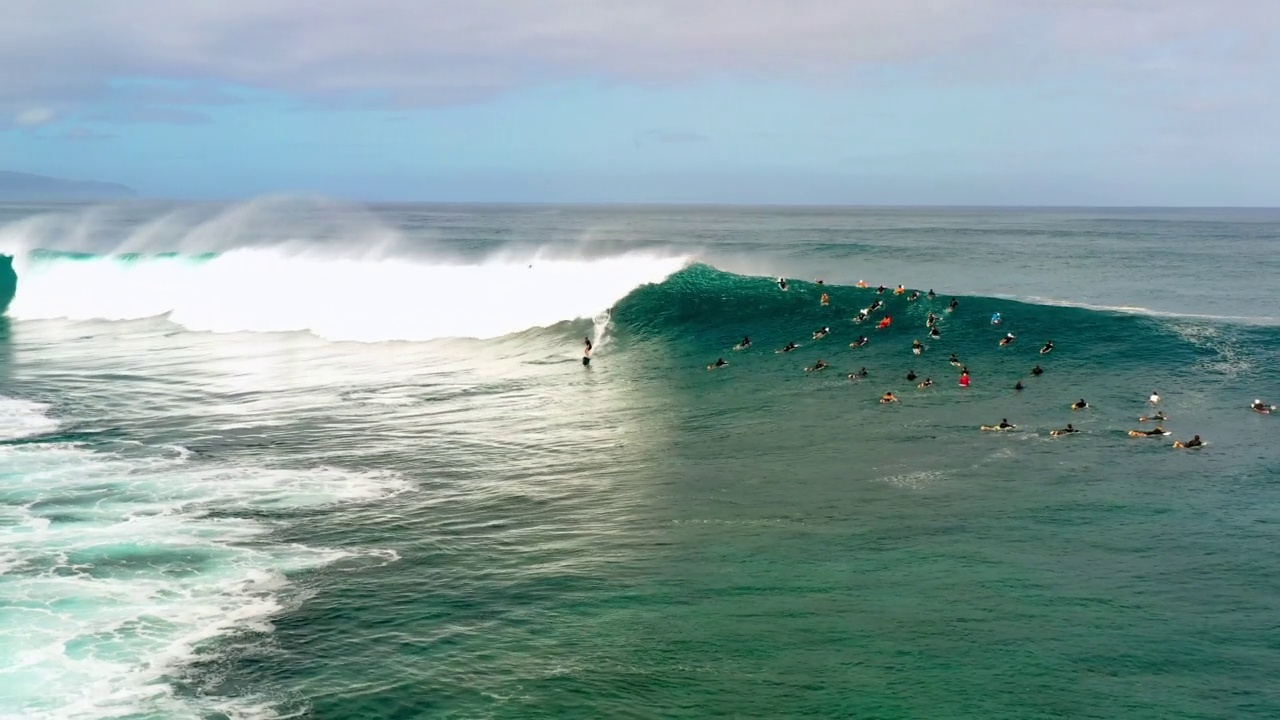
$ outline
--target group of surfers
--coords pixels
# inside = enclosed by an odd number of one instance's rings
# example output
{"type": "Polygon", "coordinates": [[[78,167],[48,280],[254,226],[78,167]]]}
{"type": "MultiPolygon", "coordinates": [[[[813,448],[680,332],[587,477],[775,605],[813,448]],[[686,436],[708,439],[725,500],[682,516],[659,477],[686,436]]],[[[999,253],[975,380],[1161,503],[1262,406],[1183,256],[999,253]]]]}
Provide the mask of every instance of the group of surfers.
{"type": "MultiPolygon", "coordinates": [[[[1139,418],[1139,422],[1155,422],[1157,426],[1150,430],[1128,430],[1129,437],[1161,437],[1171,435],[1161,425],[1167,418],[1160,409],[1150,416],[1139,418]]],[[[971,374],[953,352],[949,358],[950,364],[961,369],[959,383],[960,387],[969,387],[971,374]]],[[[870,319],[871,315],[885,305],[877,298],[870,306],[859,311],[853,322],[862,323],[870,319]]],[[[1173,442],[1174,448],[1198,448],[1205,445],[1198,434],[1189,440],[1173,442]]],[[[998,424],[980,426],[983,431],[1005,431],[1018,429],[1005,418],[998,424]]],[[[937,326],[937,316],[929,311],[926,321],[930,337],[939,338],[941,334],[937,326]]],[[[1051,431],[1052,436],[1065,436],[1081,432],[1069,422],[1065,427],[1051,431]]],[[[1277,409],[1256,399],[1250,408],[1265,415],[1277,409]]],[[[812,340],[822,340],[830,334],[832,328],[824,326],[812,332],[812,340]]],[[[804,368],[805,372],[819,372],[829,367],[825,360],[819,359],[811,366],[804,368]]],[[[895,403],[899,400],[892,391],[886,391],[878,401],[883,404],[895,403]]],[[[999,346],[1005,347],[1015,342],[1018,336],[1009,331],[999,342],[999,346]]],[[[753,341],[748,335],[732,349],[739,352],[751,347],[753,341]]],[[[885,314],[876,325],[877,330],[887,329],[892,323],[892,316],[885,314]]],[[[866,346],[870,341],[866,336],[860,335],[849,346],[856,349],[866,346]]],[[[864,367],[847,376],[853,381],[868,377],[868,370],[864,367]]],[[[790,353],[801,346],[792,340],[775,353],[790,353]]],[[[728,362],[722,357],[707,366],[708,371],[728,366],[728,362]]],[[[1056,348],[1051,339],[1040,348],[1040,355],[1047,355],[1056,348]]],[[[1070,406],[1072,410],[1083,410],[1089,407],[1088,403],[1082,398],[1070,406]]],[[[920,355],[926,349],[918,339],[912,343],[913,354],[920,355]]],[[[1148,401],[1151,406],[1159,408],[1161,397],[1153,391],[1148,401]]],[[[916,386],[922,390],[933,386],[935,381],[927,377],[916,386]]],[[[944,312],[951,313],[958,307],[958,301],[953,296],[944,312]]],[[[781,291],[787,291],[789,287],[786,278],[778,278],[776,282],[781,291]]],[[[991,324],[999,325],[1004,322],[999,312],[992,314],[991,324]]],[[[922,297],[918,291],[914,291],[905,299],[912,303],[922,297]]],[[[819,303],[827,307],[830,303],[829,295],[823,292],[819,303]]],[[[1033,376],[1040,376],[1044,371],[1038,364],[1030,371],[1033,376]]],[[[930,300],[937,299],[936,293],[931,289],[923,296],[930,300]]],[[[902,295],[907,291],[900,285],[892,291],[894,295],[902,295]]],[[[918,376],[910,370],[905,377],[909,381],[915,381],[918,376]]],[[[1020,379],[1013,388],[1020,391],[1026,387],[1020,379]]],[[[888,291],[884,285],[875,289],[878,296],[888,291]]],[[[856,287],[864,288],[869,286],[860,280],[856,287]]],[[[824,285],[819,279],[816,284],[824,285]]]]}

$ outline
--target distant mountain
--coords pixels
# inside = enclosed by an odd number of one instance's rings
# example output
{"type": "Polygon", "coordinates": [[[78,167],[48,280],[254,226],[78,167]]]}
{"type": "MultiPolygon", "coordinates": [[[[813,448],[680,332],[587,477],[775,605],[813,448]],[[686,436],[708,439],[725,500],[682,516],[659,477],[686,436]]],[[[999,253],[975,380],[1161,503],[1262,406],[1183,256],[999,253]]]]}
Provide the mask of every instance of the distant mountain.
{"type": "Polygon", "coordinates": [[[135,190],[126,186],[114,183],[71,180],[17,172],[0,171],[0,201],[86,200],[97,200],[131,198],[139,196],[135,190]]]}

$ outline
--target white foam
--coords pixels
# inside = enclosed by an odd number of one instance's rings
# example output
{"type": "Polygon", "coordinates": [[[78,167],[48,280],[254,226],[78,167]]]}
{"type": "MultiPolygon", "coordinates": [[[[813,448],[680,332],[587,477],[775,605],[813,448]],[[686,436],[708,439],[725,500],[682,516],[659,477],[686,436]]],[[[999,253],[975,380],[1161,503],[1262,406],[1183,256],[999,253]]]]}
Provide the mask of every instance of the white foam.
{"type": "Polygon", "coordinates": [[[22,257],[16,264],[20,286],[8,314],[17,319],[123,320],[163,316],[191,330],[218,332],[254,331],[265,332],[308,331],[326,339],[370,342],[454,337],[487,339],[562,321],[596,316],[641,284],[660,282],[687,264],[687,258],[648,254],[632,254],[596,259],[495,258],[480,264],[464,265],[395,258],[375,259],[345,258],[274,248],[233,250],[209,259],[157,257],[127,261],[109,256],[90,259],[22,257]]]}
{"type": "Polygon", "coordinates": [[[58,427],[58,422],[46,416],[47,406],[37,403],[0,397],[0,440],[11,440],[51,432],[58,427]]]}
{"type": "MultiPolygon", "coordinates": [[[[0,685],[0,713],[25,718],[102,718],[137,714],[162,717],[199,717],[216,710],[232,717],[268,717],[270,708],[259,697],[224,700],[175,696],[166,676],[194,658],[214,650],[206,641],[245,631],[270,632],[272,619],[294,601],[287,574],[353,557],[353,552],[271,542],[271,524],[256,517],[228,517],[220,511],[237,508],[283,509],[381,498],[406,488],[405,482],[393,474],[349,472],[331,468],[306,471],[244,467],[205,467],[182,456],[147,459],[106,456],[70,445],[0,445],[0,685]]],[[[393,551],[371,550],[368,559],[378,565],[394,561],[393,551]]]]}

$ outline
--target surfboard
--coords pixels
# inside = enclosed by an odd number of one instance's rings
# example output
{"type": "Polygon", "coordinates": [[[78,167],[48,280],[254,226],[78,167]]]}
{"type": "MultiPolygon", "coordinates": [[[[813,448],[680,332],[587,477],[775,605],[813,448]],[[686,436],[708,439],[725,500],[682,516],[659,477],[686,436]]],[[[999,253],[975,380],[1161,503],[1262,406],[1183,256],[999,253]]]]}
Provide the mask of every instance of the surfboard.
{"type": "Polygon", "coordinates": [[[984,431],[1003,431],[1012,430],[1016,429],[1016,426],[1007,427],[1003,428],[998,426],[988,426],[984,425],[979,427],[984,431]]]}
{"type": "Polygon", "coordinates": [[[1127,434],[1131,437],[1159,437],[1172,435],[1172,433],[1168,431],[1158,434],[1149,434],[1145,432],[1133,430],[1129,430],[1127,434]]]}

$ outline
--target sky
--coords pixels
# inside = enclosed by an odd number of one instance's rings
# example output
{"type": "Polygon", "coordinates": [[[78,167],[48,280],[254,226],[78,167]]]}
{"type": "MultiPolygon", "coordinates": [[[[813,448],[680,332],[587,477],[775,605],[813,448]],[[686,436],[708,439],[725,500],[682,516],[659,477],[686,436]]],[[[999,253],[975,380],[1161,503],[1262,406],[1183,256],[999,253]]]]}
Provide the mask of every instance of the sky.
{"type": "Polygon", "coordinates": [[[228,200],[275,193],[307,193],[362,200],[408,201],[1010,205],[1280,206],[1280,0],[363,0],[358,3],[319,3],[296,0],[0,2],[0,169],[123,183],[150,197],[228,200]]]}

